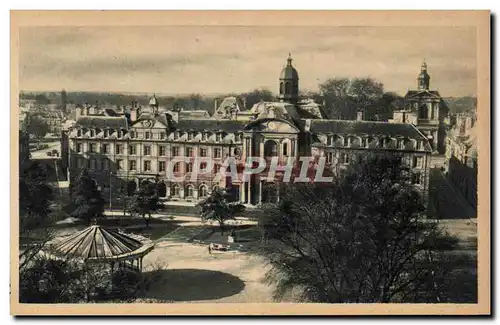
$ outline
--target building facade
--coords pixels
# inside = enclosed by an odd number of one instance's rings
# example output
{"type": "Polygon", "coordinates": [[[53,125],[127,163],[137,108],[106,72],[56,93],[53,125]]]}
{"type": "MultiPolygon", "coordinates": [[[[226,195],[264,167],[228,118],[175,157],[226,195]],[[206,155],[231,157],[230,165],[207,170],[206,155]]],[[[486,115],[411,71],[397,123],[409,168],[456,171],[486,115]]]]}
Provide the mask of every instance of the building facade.
{"type": "Polygon", "coordinates": [[[454,125],[451,129],[447,137],[446,156],[447,163],[446,167],[448,174],[448,178],[452,181],[454,186],[467,201],[472,206],[477,209],[477,139],[476,118],[475,114],[462,113],[454,116],[454,125]]]}
{"type": "MultiPolygon", "coordinates": [[[[413,182],[427,197],[428,168],[431,149],[428,139],[412,124],[357,121],[328,120],[323,118],[321,105],[298,97],[299,81],[298,74],[290,56],[278,79],[279,96],[275,102],[260,102],[247,109],[244,101],[232,96],[227,98],[218,105],[212,117],[196,112],[159,109],[159,102],[154,95],[146,108],[134,104],[120,112],[101,111],[91,113],[83,107],[78,112],[75,125],[68,131],[68,171],[70,181],[75,181],[82,169],[88,169],[107,197],[121,197],[123,201],[145,180],[158,182],[159,195],[180,204],[194,204],[208,195],[216,187],[223,187],[231,190],[237,200],[250,205],[277,200],[279,194],[270,192],[268,173],[254,174],[247,179],[220,177],[220,172],[228,168],[225,164],[228,158],[233,159],[239,167],[244,166],[248,157],[259,157],[268,162],[276,159],[278,173],[289,161],[296,162],[302,157],[325,157],[329,169],[335,173],[342,172],[355,157],[373,153],[400,155],[411,169],[413,182]],[[210,159],[213,163],[209,172],[193,174],[200,159],[210,159]],[[167,171],[170,165],[176,179],[167,178],[167,171]],[[184,161],[169,164],[182,156],[184,161]]],[[[201,166],[202,170],[208,169],[206,164],[201,166]]]]}
{"type": "Polygon", "coordinates": [[[415,125],[429,140],[433,152],[445,154],[445,141],[447,124],[446,120],[448,113],[448,109],[443,99],[437,90],[431,90],[430,85],[430,76],[427,71],[427,64],[424,62],[421,67],[421,71],[417,78],[417,89],[408,91],[402,101],[397,101],[393,103],[395,108],[391,122],[398,123],[406,123],[415,125]]]}

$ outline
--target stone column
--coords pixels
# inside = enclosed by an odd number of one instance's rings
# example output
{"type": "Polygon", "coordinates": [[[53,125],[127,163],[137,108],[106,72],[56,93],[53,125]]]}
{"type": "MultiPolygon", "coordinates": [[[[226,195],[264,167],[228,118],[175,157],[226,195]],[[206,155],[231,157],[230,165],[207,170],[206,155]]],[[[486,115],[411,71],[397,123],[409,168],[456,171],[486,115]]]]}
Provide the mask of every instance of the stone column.
{"type": "Polygon", "coordinates": [[[198,199],[198,188],[194,188],[193,191],[193,195],[194,199],[198,199]]]}
{"type": "Polygon", "coordinates": [[[247,182],[248,186],[248,204],[252,204],[252,197],[251,188],[252,190],[251,183],[251,178],[249,182],[247,182]]]}
{"type": "Polygon", "coordinates": [[[242,182],[240,185],[240,200],[242,203],[246,203],[245,189],[246,183],[247,182],[242,182]]]}
{"type": "Polygon", "coordinates": [[[258,201],[260,205],[262,202],[262,189],[263,183],[259,178],[259,199],[258,201]]]}

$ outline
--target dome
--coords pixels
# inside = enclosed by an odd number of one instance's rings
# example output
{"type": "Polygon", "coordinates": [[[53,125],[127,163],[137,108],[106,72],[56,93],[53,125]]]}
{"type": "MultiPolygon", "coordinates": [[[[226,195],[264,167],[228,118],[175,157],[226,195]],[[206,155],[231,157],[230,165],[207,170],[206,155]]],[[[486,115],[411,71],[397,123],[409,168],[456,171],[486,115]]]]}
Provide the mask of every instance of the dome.
{"type": "Polygon", "coordinates": [[[290,54],[287,60],[287,64],[282,70],[280,75],[280,79],[298,79],[298,73],[296,69],[292,66],[292,59],[290,54]]]}

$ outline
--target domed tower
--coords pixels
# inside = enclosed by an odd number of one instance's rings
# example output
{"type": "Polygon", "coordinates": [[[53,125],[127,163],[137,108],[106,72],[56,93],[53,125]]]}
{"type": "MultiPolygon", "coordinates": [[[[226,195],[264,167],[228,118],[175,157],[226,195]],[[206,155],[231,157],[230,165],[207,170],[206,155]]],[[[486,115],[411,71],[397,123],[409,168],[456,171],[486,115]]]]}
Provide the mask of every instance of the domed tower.
{"type": "Polygon", "coordinates": [[[287,61],[287,65],[282,69],[279,80],[279,97],[280,101],[295,104],[298,102],[299,79],[297,70],[292,66],[292,59],[290,53],[287,61]]]}
{"type": "Polygon", "coordinates": [[[150,100],[149,103],[150,110],[155,114],[159,113],[158,112],[158,109],[159,105],[158,100],[155,95],[154,93],[153,96],[150,100]]]}
{"type": "Polygon", "coordinates": [[[418,81],[418,90],[421,91],[425,90],[429,90],[430,82],[430,77],[428,73],[427,72],[427,65],[425,61],[425,59],[421,67],[421,72],[418,77],[417,79],[418,81]]]}

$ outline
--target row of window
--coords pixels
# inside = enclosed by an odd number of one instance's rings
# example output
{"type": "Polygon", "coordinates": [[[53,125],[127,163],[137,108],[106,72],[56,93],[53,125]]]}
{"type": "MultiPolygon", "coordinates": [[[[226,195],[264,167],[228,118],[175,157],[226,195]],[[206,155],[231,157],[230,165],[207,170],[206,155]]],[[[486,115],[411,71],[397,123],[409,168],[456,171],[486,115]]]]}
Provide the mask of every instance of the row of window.
{"type": "MultiPolygon", "coordinates": [[[[359,154],[345,153],[339,153],[338,155],[334,152],[327,152],[325,155],[326,159],[326,163],[330,164],[335,163],[336,157],[338,163],[349,164],[351,161],[356,160],[361,157],[363,156],[359,154]]],[[[411,164],[410,164],[412,168],[423,168],[424,166],[424,157],[412,157],[411,162],[411,164]]]]}
{"type": "MultiPolygon", "coordinates": [[[[102,133],[104,138],[114,135],[118,138],[123,138],[127,133],[130,139],[156,139],[163,140],[167,138],[167,133],[163,131],[157,133],[149,131],[141,132],[136,131],[132,130],[127,132],[126,130],[102,129],[77,129],[77,137],[82,137],[83,135],[87,135],[91,137],[95,137],[98,134],[102,133]]],[[[228,133],[222,132],[213,133],[211,132],[187,132],[177,131],[173,133],[172,138],[175,140],[179,140],[183,137],[189,141],[193,141],[196,137],[202,141],[207,141],[215,133],[215,140],[220,143],[227,134],[228,133]]],[[[242,134],[240,134],[239,136],[241,141],[242,134]]]]}
{"type": "MultiPolygon", "coordinates": [[[[77,168],[83,168],[88,167],[92,170],[97,170],[95,171],[104,170],[110,170],[110,161],[106,159],[102,160],[96,159],[89,159],[87,164],[87,159],[77,159],[77,168]]],[[[175,174],[181,172],[181,166],[184,165],[184,173],[192,173],[194,165],[191,163],[177,162],[172,169],[175,174]]],[[[152,171],[152,160],[144,160],[143,162],[142,171],[149,172],[147,171],[152,171]]],[[[128,171],[138,171],[137,161],[135,160],[128,160],[128,171]]],[[[165,172],[167,166],[165,161],[157,161],[157,172],[165,172]]],[[[124,160],[119,159],[115,161],[117,171],[124,170],[124,160]]],[[[220,164],[214,164],[213,173],[219,173],[221,166],[220,164]]],[[[207,167],[207,162],[200,162],[200,170],[205,170],[207,167]]]]}
{"type": "MultiPolygon", "coordinates": [[[[341,145],[345,147],[349,147],[351,145],[358,145],[361,147],[369,148],[367,147],[374,142],[382,147],[390,146],[392,142],[399,149],[405,149],[413,141],[408,139],[398,139],[393,142],[395,140],[388,138],[381,138],[379,139],[371,137],[365,138],[358,138],[342,137],[334,135],[329,135],[326,140],[328,145],[341,145]]],[[[417,143],[415,144],[416,150],[422,150],[422,141],[417,141],[413,140],[417,143]]]]}
{"type": "MultiPolygon", "coordinates": [[[[133,144],[128,146],[128,155],[137,155],[138,147],[140,151],[140,145],[133,144]]],[[[142,145],[142,154],[146,156],[152,155],[152,145],[142,145]]],[[[101,144],[100,149],[100,153],[105,154],[111,153],[111,144],[101,144]]],[[[98,153],[98,148],[97,144],[93,143],[89,143],[87,153],[98,153]]],[[[180,147],[174,146],[170,148],[170,153],[172,157],[180,156],[180,147]]],[[[124,146],[121,144],[116,144],[114,148],[115,148],[115,155],[124,154],[124,146]]],[[[199,148],[198,156],[203,157],[208,157],[209,151],[211,149],[205,148],[199,148]]],[[[213,158],[222,158],[222,148],[213,148],[213,158]]],[[[166,156],[167,148],[166,146],[160,145],[158,148],[158,156],[166,156]]],[[[186,147],[185,157],[194,157],[194,148],[190,147],[186,147]]],[[[76,152],[80,153],[84,152],[83,144],[77,142],[76,147],[76,152]]]]}

